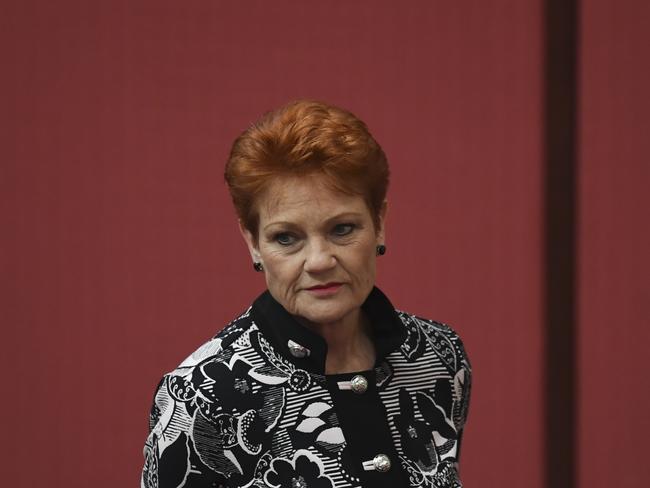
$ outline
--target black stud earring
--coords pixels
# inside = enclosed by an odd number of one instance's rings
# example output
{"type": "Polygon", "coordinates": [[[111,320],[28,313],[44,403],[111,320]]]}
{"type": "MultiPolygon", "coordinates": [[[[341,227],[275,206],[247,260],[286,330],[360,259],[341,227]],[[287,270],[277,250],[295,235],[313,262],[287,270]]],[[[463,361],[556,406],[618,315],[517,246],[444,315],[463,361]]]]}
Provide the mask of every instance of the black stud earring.
{"type": "Polygon", "coordinates": [[[254,262],[253,265],[254,270],[257,272],[262,272],[264,268],[261,262],[254,262]]]}
{"type": "Polygon", "coordinates": [[[376,246],[376,254],[379,256],[381,256],[385,254],[386,252],[386,246],[382,244],[376,246]]]}

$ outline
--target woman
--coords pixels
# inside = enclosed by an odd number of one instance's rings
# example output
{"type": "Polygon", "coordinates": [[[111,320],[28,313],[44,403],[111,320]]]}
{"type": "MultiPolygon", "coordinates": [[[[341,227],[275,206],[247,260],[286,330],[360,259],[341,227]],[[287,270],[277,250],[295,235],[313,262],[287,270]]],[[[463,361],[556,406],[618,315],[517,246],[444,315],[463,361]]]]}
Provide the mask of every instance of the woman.
{"type": "Polygon", "coordinates": [[[389,173],[385,155],[361,121],[347,111],[318,102],[296,101],[266,115],[235,141],[224,173],[255,270],[264,274],[268,290],[255,300],[251,307],[162,379],[156,393],[150,419],[142,487],[269,487],[280,488],[381,487],[461,487],[457,472],[461,437],[467,414],[471,369],[460,339],[448,326],[395,310],[384,294],[375,286],[376,259],[385,253],[386,196],[389,173]]]}

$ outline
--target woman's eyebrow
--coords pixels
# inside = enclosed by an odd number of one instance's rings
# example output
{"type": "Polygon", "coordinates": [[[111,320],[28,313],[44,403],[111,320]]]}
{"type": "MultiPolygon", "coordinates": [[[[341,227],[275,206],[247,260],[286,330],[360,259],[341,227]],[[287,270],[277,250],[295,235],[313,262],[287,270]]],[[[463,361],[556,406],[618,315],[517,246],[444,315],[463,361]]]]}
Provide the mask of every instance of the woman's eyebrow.
{"type": "Polygon", "coordinates": [[[333,216],[327,219],[326,218],[326,222],[329,222],[333,220],[337,220],[345,218],[358,218],[362,216],[362,214],[358,212],[348,211],[346,211],[333,216]]]}
{"type": "Polygon", "coordinates": [[[300,226],[294,222],[286,221],[274,221],[264,226],[263,230],[266,230],[272,227],[278,226],[295,228],[300,226]]]}
{"type": "MultiPolygon", "coordinates": [[[[358,212],[345,211],[327,218],[323,221],[326,225],[334,221],[343,219],[348,218],[358,218],[362,216],[362,214],[358,212]]],[[[296,228],[300,227],[300,224],[291,221],[281,220],[277,220],[269,223],[263,227],[264,232],[269,229],[269,228],[279,226],[279,227],[296,228]]]]}

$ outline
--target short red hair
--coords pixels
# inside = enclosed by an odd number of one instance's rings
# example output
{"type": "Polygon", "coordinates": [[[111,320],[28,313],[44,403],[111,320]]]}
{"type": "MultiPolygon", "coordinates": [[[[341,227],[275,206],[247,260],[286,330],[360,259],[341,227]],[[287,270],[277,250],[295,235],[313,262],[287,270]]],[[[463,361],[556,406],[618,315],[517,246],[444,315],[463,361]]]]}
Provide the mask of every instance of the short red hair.
{"type": "Polygon", "coordinates": [[[259,217],[256,205],[256,196],[260,195],[275,177],[290,176],[323,175],[330,186],[344,193],[361,195],[365,200],[378,228],[380,211],[385,200],[389,181],[389,170],[386,157],[382,149],[372,136],[364,122],[346,110],[317,101],[297,100],[266,114],[237,138],[234,142],[225,169],[225,177],[237,214],[245,228],[257,237],[259,217]]]}

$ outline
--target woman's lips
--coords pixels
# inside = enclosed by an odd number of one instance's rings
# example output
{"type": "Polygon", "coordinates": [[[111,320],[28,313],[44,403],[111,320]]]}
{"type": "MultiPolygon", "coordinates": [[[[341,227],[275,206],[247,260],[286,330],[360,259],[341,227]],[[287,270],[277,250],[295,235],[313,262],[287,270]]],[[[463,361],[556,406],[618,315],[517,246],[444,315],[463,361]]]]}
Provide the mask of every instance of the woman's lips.
{"type": "Polygon", "coordinates": [[[318,285],[311,287],[305,289],[315,295],[321,296],[330,295],[336,293],[341,286],[341,283],[328,283],[323,285],[318,285]]]}

